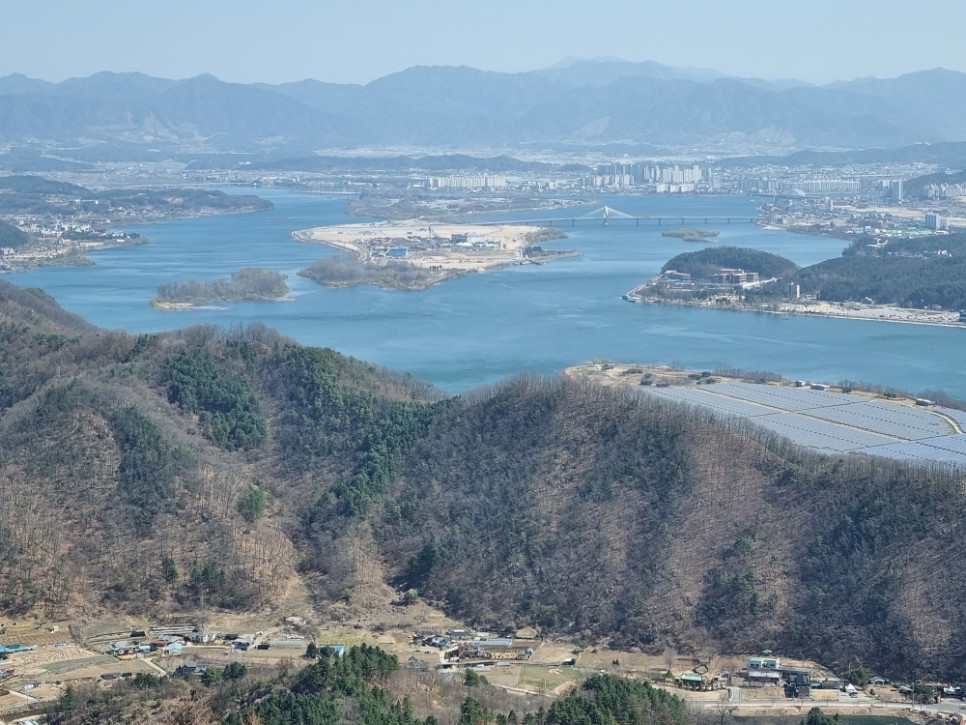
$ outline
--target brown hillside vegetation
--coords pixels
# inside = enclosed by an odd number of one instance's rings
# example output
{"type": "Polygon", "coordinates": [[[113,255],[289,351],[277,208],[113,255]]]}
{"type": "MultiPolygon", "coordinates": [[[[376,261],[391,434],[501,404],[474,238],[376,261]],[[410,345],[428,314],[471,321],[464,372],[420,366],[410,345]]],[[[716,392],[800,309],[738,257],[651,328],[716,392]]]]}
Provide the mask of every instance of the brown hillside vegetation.
{"type": "Polygon", "coordinates": [[[298,557],[290,530],[298,511],[351,467],[352,444],[347,435],[317,430],[311,447],[297,440],[309,426],[295,417],[300,411],[290,403],[289,357],[310,356],[319,380],[328,380],[336,370],[341,388],[378,391],[384,400],[411,397],[419,387],[328,351],[305,351],[271,332],[257,327],[223,338],[212,328],[195,328],[173,335],[136,337],[99,331],[61,310],[43,295],[0,284],[0,401],[0,608],[10,614],[39,610],[52,618],[114,610],[158,613],[214,607],[257,609],[274,604],[295,578],[298,557]],[[265,419],[257,409],[263,405],[273,421],[273,437],[253,445],[234,445],[232,436],[243,426],[226,413],[265,419]],[[173,404],[175,386],[187,373],[174,365],[187,355],[201,382],[173,404]],[[255,401],[255,413],[234,402],[248,395],[255,401]]]}
{"type": "Polygon", "coordinates": [[[352,620],[387,605],[400,588],[412,588],[468,622],[491,627],[536,626],[548,634],[662,651],[754,651],[765,647],[836,663],[861,661],[891,674],[958,673],[966,663],[966,584],[952,566],[966,543],[961,477],[858,457],[839,459],[809,455],[749,425],[723,424],[709,415],[579,382],[523,377],[452,399],[417,381],[323,349],[302,347],[261,326],[226,332],[204,326],[170,334],[133,336],[97,330],[57,307],[48,297],[0,284],[0,612],[75,618],[103,612],[156,614],[214,609],[275,611],[291,587],[307,587],[320,619],[352,620]]]}
{"type": "Polygon", "coordinates": [[[941,570],[963,540],[961,479],[953,476],[860,458],[845,460],[808,456],[749,426],[723,427],[710,416],[559,381],[518,380],[449,408],[437,421],[385,509],[389,548],[400,550],[395,562],[405,581],[476,621],[515,624],[530,622],[580,638],[611,637],[616,643],[657,649],[669,645],[741,651],[767,647],[839,661],[859,658],[885,666],[945,668],[961,661],[953,633],[963,626],[959,578],[941,570]]]}

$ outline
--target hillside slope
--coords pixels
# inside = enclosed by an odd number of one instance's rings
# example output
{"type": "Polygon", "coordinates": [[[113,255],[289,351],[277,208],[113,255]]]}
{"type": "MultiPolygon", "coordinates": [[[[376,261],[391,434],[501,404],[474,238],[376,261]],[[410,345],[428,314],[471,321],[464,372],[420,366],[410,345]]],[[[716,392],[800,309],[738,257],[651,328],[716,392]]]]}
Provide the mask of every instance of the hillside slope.
{"type": "Polygon", "coordinates": [[[753,652],[765,647],[841,664],[858,660],[890,674],[961,672],[966,656],[958,644],[966,633],[966,582],[943,571],[966,543],[961,479],[955,475],[855,457],[843,460],[807,455],[749,425],[725,424],[712,416],[564,379],[520,378],[451,399],[416,381],[324,349],[302,347],[259,325],[226,333],[210,327],[137,337],[99,330],[62,310],[45,294],[0,284],[0,612],[75,618],[105,612],[191,612],[214,608],[277,613],[293,590],[307,589],[319,618],[355,619],[388,603],[409,586],[469,622],[490,627],[536,625],[543,633],[655,650],[753,652]]]}
{"type": "Polygon", "coordinates": [[[0,610],[16,614],[38,609],[58,618],[115,609],[125,611],[192,610],[209,606],[251,610],[274,605],[297,580],[298,557],[290,530],[292,514],[353,469],[357,446],[353,437],[386,407],[365,404],[377,391],[385,404],[422,395],[403,379],[328,351],[304,349],[257,325],[227,337],[206,326],[174,334],[138,336],[100,331],[61,309],[41,292],[21,290],[0,281],[0,501],[0,610]],[[315,391],[325,390],[328,416],[314,415],[307,426],[290,376],[315,391]],[[337,402],[350,408],[334,415],[337,402]]]}
{"type": "Polygon", "coordinates": [[[966,234],[951,234],[940,236],[890,240],[882,245],[870,244],[865,238],[854,242],[840,256],[799,270],[791,281],[800,284],[802,293],[814,295],[821,300],[840,302],[873,300],[876,304],[893,304],[906,307],[921,308],[935,307],[954,311],[966,308],[966,234]]]}
{"type": "Polygon", "coordinates": [[[936,566],[966,540],[966,529],[957,513],[962,497],[960,478],[863,458],[841,460],[803,454],[749,425],[725,426],[713,416],[567,382],[522,380],[505,384],[479,400],[461,401],[438,418],[383,510],[388,550],[398,549],[394,565],[405,584],[443,602],[470,621],[516,625],[531,623],[581,639],[610,638],[615,644],[659,650],[668,646],[700,650],[755,651],[765,647],[840,663],[858,658],[882,668],[907,671],[912,662],[933,671],[962,664],[953,642],[966,623],[955,603],[962,593],[955,577],[936,576],[936,566]]]}

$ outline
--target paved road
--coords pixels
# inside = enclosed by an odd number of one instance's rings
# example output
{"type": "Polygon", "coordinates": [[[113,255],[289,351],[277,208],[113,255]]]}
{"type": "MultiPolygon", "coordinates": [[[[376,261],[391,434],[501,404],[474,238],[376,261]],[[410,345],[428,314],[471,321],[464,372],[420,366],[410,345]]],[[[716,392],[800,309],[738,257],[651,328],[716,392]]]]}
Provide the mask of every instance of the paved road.
{"type": "Polygon", "coordinates": [[[924,712],[933,715],[943,715],[948,716],[955,713],[966,715],[966,703],[952,699],[943,700],[939,703],[925,704],[914,704],[907,702],[887,702],[864,696],[853,698],[841,693],[837,700],[827,701],[788,698],[764,700],[754,700],[742,699],[740,687],[728,687],[727,699],[719,701],[688,701],[692,706],[718,708],[723,706],[729,709],[746,710],[797,707],[808,709],[815,707],[826,709],[851,708],[867,708],[871,711],[881,710],[886,711],[904,710],[910,712],[924,712]]]}

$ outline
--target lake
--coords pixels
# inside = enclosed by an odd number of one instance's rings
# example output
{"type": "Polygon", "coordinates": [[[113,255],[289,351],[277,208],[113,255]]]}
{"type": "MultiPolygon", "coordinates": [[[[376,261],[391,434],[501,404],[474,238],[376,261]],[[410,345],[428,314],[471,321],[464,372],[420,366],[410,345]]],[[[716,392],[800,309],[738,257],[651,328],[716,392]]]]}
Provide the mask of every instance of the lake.
{"type": "MultiPolygon", "coordinates": [[[[542,265],[519,266],[457,279],[422,292],[387,291],[374,288],[328,289],[295,275],[298,270],[335,251],[290,239],[289,233],[298,228],[362,221],[343,212],[344,199],[258,190],[275,204],[274,210],[252,214],[169,221],[151,225],[121,227],[150,237],[152,244],[94,253],[95,267],[47,268],[5,275],[5,279],[23,287],[41,287],[66,308],[105,328],[152,333],[205,322],[229,327],[260,320],[304,344],[318,345],[412,374],[455,393],[521,372],[552,373],[570,365],[597,359],[674,364],[705,371],[725,367],[773,371],[787,378],[834,383],[846,379],[915,392],[938,390],[966,400],[966,329],[631,304],[620,296],[654,273],[672,256],[703,245],[660,236],[661,230],[679,222],[583,221],[571,227],[567,219],[606,205],[636,216],[732,216],[733,224],[712,223],[721,233],[714,244],[748,246],[779,254],[805,266],[840,254],[843,241],[762,229],[746,220],[757,215],[758,198],[715,196],[638,196],[596,197],[592,206],[552,211],[569,238],[544,245],[553,249],[578,249],[583,255],[542,265]],[[188,279],[220,279],[245,266],[258,266],[286,273],[293,295],[286,301],[226,303],[218,310],[163,312],[148,305],[160,283],[188,279]]],[[[507,213],[502,219],[547,218],[551,212],[507,213]]],[[[494,214],[473,218],[501,219],[494,214]]]]}

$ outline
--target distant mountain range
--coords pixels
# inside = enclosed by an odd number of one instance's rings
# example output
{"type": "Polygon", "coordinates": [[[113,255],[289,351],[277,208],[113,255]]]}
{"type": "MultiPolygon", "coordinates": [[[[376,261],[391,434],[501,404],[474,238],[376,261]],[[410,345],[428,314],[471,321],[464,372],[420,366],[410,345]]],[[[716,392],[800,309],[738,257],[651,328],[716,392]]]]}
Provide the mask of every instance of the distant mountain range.
{"type": "Polygon", "coordinates": [[[778,149],[852,149],[966,141],[966,74],[940,69],[918,72],[891,79],[868,78],[819,87],[792,81],[775,82],[727,77],[706,69],[675,69],[656,63],[602,59],[571,61],[548,69],[522,73],[496,73],[465,67],[414,67],[359,86],[308,80],[280,85],[227,83],[208,75],[177,81],[130,73],[102,73],[53,84],[16,74],[0,78],[0,142],[14,145],[32,142],[71,147],[116,147],[218,151],[302,152],[353,147],[510,148],[522,145],[567,144],[575,145],[640,144],[713,150],[755,145],[778,149]]]}

